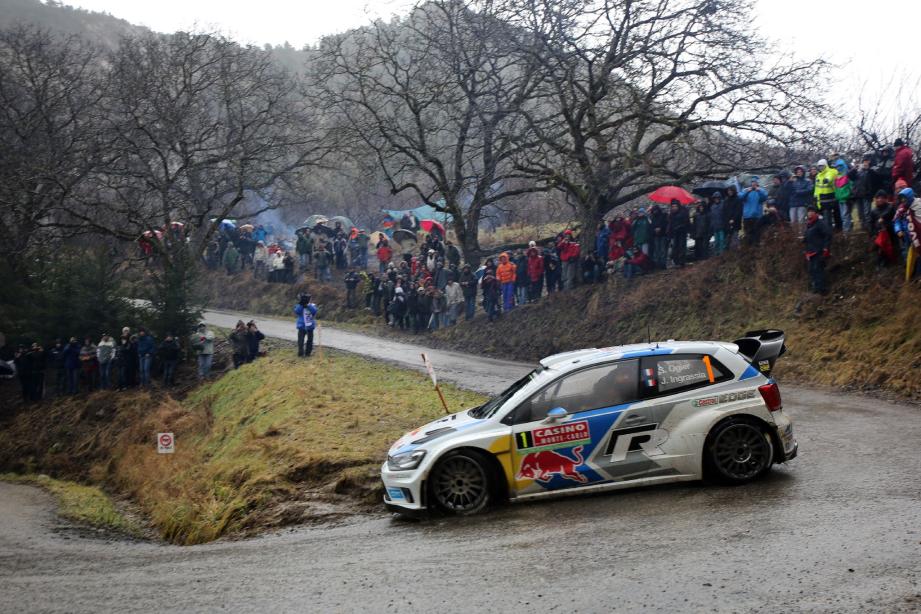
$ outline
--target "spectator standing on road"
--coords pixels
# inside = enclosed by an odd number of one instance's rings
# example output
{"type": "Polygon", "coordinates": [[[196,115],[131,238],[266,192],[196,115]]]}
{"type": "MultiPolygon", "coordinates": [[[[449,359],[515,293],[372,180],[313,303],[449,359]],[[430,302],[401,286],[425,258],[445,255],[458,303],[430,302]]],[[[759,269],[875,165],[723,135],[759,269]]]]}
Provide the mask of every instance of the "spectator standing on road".
{"type": "Polygon", "coordinates": [[[750,187],[743,191],[741,197],[743,205],[742,218],[743,216],[743,226],[747,244],[751,246],[757,245],[759,238],[759,223],[764,213],[764,204],[768,197],[767,192],[759,186],[759,181],[757,177],[752,177],[750,187]]]}
{"type": "Polygon", "coordinates": [[[169,332],[159,346],[158,353],[159,359],[163,372],[163,386],[168,387],[173,385],[176,366],[179,360],[180,346],[177,339],[169,332]]]}
{"type": "Polygon", "coordinates": [[[154,338],[143,327],[138,330],[137,348],[139,363],[140,382],[141,386],[148,387],[150,383],[151,368],[156,346],[154,338]]]}
{"type": "Polygon", "coordinates": [[[303,293],[299,297],[298,303],[294,308],[294,312],[297,317],[296,324],[298,332],[298,357],[308,357],[312,354],[314,332],[318,310],[317,306],[311,302],[311,298],[309,294],[303,293]]]}
{"type": "Polygon", "coordinates": [[[895,150],[891,173],[892,183],[894,184],[901,179],[905,182],[908,187],[911,187],[914,179],[914,168],[913,151],[901,138],[897,138],[894,143],[895,150]]]}
{"type": "Polygon", "coordinates": [[[200,380],[204,380],[209,377],[213,359],[214,349],[214,333],[208,329],[205,323],[200,323],[197,328],[197,331],[190,336],[190,344],[192,348],[196,353],[198,366],[198,376],[200,380]]]}
{"type": "Polygon", "coordinates": [[[111,370],[114,362],[116,351],[116,344],[110,335],[106,333],[102,336],[97,348],[97,358],[99,366],[100,376],[100,387],[103,389],[108,389],[112,387],[111,376],[111,370]]]}
{"type": "Polygon", "coordinates": [[[831,231],[827,224],[820,220],[816,206],[810,206],[807,210],[806,227],[803,240],[805,245],[804,250],[810,277],[811,290],[816,293],[824,295],[827,291],[827,283],[825,273],[826,261],[830,254],[829,250],[831,241],[831,231]]]}

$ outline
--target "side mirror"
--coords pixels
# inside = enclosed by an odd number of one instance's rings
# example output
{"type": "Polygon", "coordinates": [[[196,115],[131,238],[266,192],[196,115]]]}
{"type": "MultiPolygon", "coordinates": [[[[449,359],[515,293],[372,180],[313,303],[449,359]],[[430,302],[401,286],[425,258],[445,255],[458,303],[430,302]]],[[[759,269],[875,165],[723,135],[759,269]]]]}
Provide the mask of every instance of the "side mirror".
{"type": "Polygon", "coordinates": [[[557,407],[549,411],[546,418],[543,422],[549,424],[559,422],[565,419],[568,415],[567,410],[561,407],[557,407]]]}

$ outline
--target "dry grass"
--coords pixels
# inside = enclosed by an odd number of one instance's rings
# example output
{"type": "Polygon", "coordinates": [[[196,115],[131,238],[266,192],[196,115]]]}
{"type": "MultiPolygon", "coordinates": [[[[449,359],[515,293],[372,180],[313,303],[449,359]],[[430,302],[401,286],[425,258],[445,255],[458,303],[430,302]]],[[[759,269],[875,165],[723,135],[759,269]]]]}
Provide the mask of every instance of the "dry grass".
{"type": "MultiPolygon", "coordinates": [[[[252,533],[282,524],[310,521],[318,509],[334,509],[349,513],[380,502],[378,469],[390,444],[405,431],[436,418],[443,410],[426,376],[355,357],[329,353],[301,361],[287,353],[261,359],[196,390],[181,403],[170,398],[156,399],[146,392],[104,393],[61,401],[19,414],[0,435],[0,469],[45,472],[101,484],[134,500],[163,538],[177,544],[204,543],[222,536],[252,533]],[[155,433],[169,430],[176,436],[176,454],[157,455],[155,433]]],[[[483,402],[480,396],[445,385],[443,389],[450,407],[457,410],[483,402]]]]}
{"type": "Polygon", "coordinates": [[[522,243],[526,243],[532,240],[538,240],[553,236],[569,227],[569,224],[562,222],[552,222],[554,223],[528,225],[522,224],[514,224],[499,227],[492,231],[484,231],[480,233],[479,238],[480,244],[485,250],[497,246],[522,243]]]}

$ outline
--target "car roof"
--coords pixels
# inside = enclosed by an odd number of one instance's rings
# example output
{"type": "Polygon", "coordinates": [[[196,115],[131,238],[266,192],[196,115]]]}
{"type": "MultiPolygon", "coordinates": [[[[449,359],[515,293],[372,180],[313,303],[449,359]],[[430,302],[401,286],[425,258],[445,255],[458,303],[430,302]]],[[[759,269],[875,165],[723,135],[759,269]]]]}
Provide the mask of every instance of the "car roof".
{"type": "Polygon", "coordinates": [[[649,356],[690,353],[695,354],[710,354],[721,348],[734,352],[738,352],[738,346],[732,343],[712,341],[678,341],[670,340],[668,341],[626,345],[601,348],[591,348],[561,353],[549,356],[539,361],[542,367],[563,372],[591,365],[627,358],[636,358],[649,356]]]}

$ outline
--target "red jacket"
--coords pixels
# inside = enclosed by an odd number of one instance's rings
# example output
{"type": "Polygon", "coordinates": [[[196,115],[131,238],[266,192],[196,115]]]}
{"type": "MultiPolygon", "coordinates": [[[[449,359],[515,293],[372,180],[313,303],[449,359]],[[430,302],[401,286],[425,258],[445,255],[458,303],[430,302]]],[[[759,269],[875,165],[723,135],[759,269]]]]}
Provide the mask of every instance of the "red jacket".
{"type": "Polygon", "coordinates": [[[529,248],[527,254],[527,270],[530,281],[535,282],[539,281],[543,275],[544,271],[544,263],[543,258],[537,248],[529,248]]]}
{"type": "Polygon", "coordinates": [[[902,146],[896,149],[892,170],[892,178],[893,182],[903,178],[910,187],[913,181],[914,166],[913,165],[913,150],[907,146],[902,146]]]}
{"type": "Polygon", "coordinates": [[[391,259],[393,254],[393,250],[388,246],[385,245],[378,248],[377,253],[377,257],[379,262],[388,263],[391,259]]]}
{"type": "Polygon", "coordinates": [[[560,260],[563,262],[567,262],[573,260],[577,260],[580,254],[580,248],[579,244],[564,238],[557,245],[560,255],[560,260]]]}

